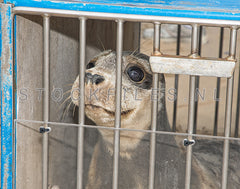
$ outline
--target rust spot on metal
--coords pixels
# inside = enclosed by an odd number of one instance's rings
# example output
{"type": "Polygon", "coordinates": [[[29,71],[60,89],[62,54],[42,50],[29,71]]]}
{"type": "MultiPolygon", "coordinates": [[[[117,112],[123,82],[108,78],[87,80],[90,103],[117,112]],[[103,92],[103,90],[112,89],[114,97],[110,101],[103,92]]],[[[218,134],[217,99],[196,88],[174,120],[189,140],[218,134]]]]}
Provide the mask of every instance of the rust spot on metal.
{"type": "Polygon", "coordinates": [[[190,54],[189,57],[190,58],[194,58],[194,59],[198,58],[202,58],[196,53],[192,53],[194,54],[190,54]]]}
{"type": "Polygon", "coordinates": [[[151,54],[154,56],[162,56],[162,54],[159,49],[154,49],[153,53],[151,54]]]}

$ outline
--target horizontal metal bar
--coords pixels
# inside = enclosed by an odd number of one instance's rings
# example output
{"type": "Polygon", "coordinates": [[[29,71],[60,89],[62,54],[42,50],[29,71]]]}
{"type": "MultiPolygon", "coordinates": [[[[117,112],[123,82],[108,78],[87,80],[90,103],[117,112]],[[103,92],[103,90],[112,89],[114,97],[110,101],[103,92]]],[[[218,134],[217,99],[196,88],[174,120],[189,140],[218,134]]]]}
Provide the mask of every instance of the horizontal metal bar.
{"type": "Polygon", "coordinates": [[[236,61],[234,60],[218,59],[214,59],[194,58],[174,56],[170,57],[171,56],[151,56],[150,58],[150,62],[152,71],[158,73],[179,74],[183,74],[199,76],[204,76],[225,77],[232,77],[234,70],[236,61]]]}
{"type": "MultiPolygon", "coordinates": [[[[121,128],[107,127],[103,126],[85,125],[73,124],[69,123],[53,122],[47,122],[48,125],[57,126],[57,127],[64,126],[70,127],[68,126],[75,127],[82,127],[92,129],[97,129],[114,130],[127,131],[134,132],[153,133],[166,135],[183,136],[190,136],[202,138],[215,139],[222,140],[226,139],[234,141],[240,141],[240,138],[229,137],[217,136],[206,135],[196,134],[180,133],[164,131],[155,131],[155,132],[151,130],[133,129],[121,128]]],[[[14,122],[14,124],[19,123],[19,124],[24,123],[32,123],[38,124],[42,124],[46,123],[42,121],[31,120],[27,120],[15,119],[14,122]]],[[[25,125],[24,125],[25,127],[27,126],[25,125]]],[[[38,130],[37,132],[39,132],[38,130]]]]}
{"type": "Polygon", "coordinates": [[[221,20],[207,19],[190,18],[176,17],[153,16],[147,15],[134,15],[128,14],[110,13],[92,12],[78,11],[54,9],[41,8],[27,7],[16,7],[12,10],[14,14],[27,14],[36,15],[49,14],[50,16],[65,17],[73,17],[78,18],[83,16],[84,17],[91,19],[101,19],[112,20],[121,19],[127,21],[131,21],[152,22],[170,23],[187,24],[194,24],[192,23],[203,25],[220,26],[225,27],[236,26],[240,26],[240,21],[221,20]]]}

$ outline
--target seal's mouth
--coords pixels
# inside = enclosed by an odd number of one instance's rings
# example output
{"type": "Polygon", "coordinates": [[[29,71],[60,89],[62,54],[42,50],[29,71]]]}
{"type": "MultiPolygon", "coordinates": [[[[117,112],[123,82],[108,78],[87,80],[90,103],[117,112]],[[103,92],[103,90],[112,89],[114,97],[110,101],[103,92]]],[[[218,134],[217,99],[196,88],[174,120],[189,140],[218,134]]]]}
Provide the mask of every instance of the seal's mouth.
{"type": "MultiPolygon", "coordinates": [[[[98,106],[90,104],[85,104],[85,107],[90,107],[92,109],[100,109],[104,110],[104,111],[112,116],[115,116],[115,112],[108,110],[100,106],[98,106]]],[[[123,116],[125,116],[129,114],[135,110],[133,109],[129,109],[131,110],[122,111],[121,114],[123,116]]]]}

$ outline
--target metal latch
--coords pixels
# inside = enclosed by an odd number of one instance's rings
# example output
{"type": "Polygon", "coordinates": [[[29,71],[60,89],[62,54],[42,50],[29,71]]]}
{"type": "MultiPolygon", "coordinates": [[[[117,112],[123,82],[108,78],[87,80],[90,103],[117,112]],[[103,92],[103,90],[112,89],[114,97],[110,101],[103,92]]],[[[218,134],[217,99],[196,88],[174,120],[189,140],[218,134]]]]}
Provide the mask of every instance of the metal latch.
{"type": "Polygon", "coordinates": [[[184,145],[185,146],[194,145],[195,144],[195,140],[191,139],[193,140],[184,139],[183,143],[184,145]]]}
{"type": "Polygon", "coordinates": [[[51,132],[51,128],[49,127],[40,126],[39,131],[41,133],[47,133],[51,132]]]}

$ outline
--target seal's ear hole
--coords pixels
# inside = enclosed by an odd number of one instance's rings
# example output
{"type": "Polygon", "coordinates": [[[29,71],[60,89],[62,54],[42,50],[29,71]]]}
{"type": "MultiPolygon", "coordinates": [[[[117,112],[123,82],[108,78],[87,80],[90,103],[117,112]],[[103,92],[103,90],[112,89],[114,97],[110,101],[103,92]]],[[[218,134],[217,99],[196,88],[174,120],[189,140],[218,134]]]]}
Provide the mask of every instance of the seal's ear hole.
{"type": "Polygon", "coordinates": [[[91,61],[87,64],[86,69],[90,69],[94,67],[95,67],[95,61],[91,61]]]}
{"type": "Polygon", "coordinates": [[[132,66],[128,68],[127,73],[130,79],[135,82],[141,82],[144,78],[144,71],[140,68],[136,66],[132,66]]]}

